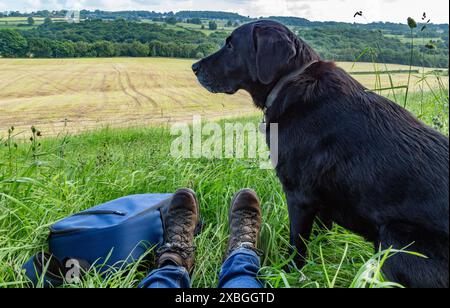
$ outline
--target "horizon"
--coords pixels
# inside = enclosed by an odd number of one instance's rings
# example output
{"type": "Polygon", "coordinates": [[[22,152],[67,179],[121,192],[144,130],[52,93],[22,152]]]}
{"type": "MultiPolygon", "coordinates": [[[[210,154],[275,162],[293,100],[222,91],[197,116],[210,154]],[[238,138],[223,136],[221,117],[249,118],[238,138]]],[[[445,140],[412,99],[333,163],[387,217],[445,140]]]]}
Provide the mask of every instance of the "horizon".
{"type": "Polygon", "coordinates": [[[123,11],[153,11],[163,13],[167,12],[192,11],[219,11],[239,14],[253,18],[276,16],[294,17],[323,22],[329,21],[355,23],[389,22],[406,24],[406,19],[413,16],[418,22],[425,11],[433,24],[449,24],[449,3],[441,0],[429,0],[425,3],[418,1],[396,0],[379,0],[375,1],[369,0],[283,0],[236,0],[230,1],[220,0],[212,4],[205,0],[155,0],[148,2],[141,0],[118,0],[114,1],[102,0],[20,0],[9,3],[5,0],[0,0],[0,11],[19,11],[25,13],[29,13],[41,10],[80,10],[84,9],[92,11],[99,10],[112,12],[123,11]],[[362,11],[364,16],[353,17],[356,11],[362,11]],[[402,11],[402,15],[397,14],[402,11]]]}
{"type": "MultiPolygon", "coordinates": [[[[153,12],[161,14],[167,14],[171,12],[175,14],[181,12],[217,12],[234,13],[239,15],[243,17],[254,19],[261,19],[273,17],[301,18],[307,20],[311,22],[320,22],[324,23],[329,22],[345,23],[354,24],[362,24],[381,23],[385,23],[402,24],[407,25],[407,21],[384,21],[380,20],[366,21],[357,20],[359,21],[347,21],[325,20],[315,20],[304,17],[302,17],[291,15],[272,15],[255,17],[242,15],[234,11],[208,10],[189,10],[167,11],[141,10],[132,10],[134,9],[126,10],[113,10],[91,9],[85,9],[83,8],[79,11],[85,10],[91,12],[98,10],[104,12],[110,13],[131,12],[153,12]]],[[[31,14],[40,11],[46,10],[50,12],[57,11],[61,11],[59,10],[44,9],[38,10],[28,11],[18,11],[14,10],[0,11],[0,13],[5,12],[9,13],[14,12],[18,12],[21,14],[31,14]]],[[[439,25],[449,25],[449,22],[430,22],[430,24],[439,25]]],[[[419,22],[420,21],[419,17],[414,19],[419,22]]],[[[66,10],[65,8],[60,10],[66,10]]]]}

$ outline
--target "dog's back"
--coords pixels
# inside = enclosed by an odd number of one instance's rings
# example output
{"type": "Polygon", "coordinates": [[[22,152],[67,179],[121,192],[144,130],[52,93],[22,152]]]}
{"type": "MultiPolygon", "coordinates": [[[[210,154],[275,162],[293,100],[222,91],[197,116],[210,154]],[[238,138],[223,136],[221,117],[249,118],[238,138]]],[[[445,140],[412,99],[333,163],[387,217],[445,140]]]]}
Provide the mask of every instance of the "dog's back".
{"type": "Polygon", "coordinates": [[[397,249],[405,248],[426,255],[429,259],[402,254],[392,257],[383,268],[389,278],[409,286],[448,286],[449,202],[448,198],[449,146],[448,138],[423,124],[402,107],[374,93],[369,92],[349,75],[332,63],[320,62],[311,67],[284,89],[280,95],[280,101],[270,113],[271,122],[278,122],[280,126],[280,144],[285,144],[280,152],[278,174],[284,185],[309,189],[324,207],[333,221],[366,237],[386,249],[392,246],[397,249]],[[405,275],[413,269],[415,275],[405,275]]]}

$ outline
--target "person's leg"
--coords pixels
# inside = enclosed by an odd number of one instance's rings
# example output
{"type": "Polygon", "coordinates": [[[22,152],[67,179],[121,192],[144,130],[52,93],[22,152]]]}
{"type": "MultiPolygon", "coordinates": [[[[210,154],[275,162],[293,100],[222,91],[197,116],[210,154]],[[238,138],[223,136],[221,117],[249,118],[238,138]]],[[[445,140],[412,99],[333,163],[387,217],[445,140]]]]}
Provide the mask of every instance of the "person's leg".
{"type": "Polygon", "coordinates": [[[161,268],[157,269],[152,272],[140,283],[139,288],[190,288],[190,279],[189,274],[184,267],[173,265],[168,265],[161,268]]]}
{"type": "Polygon", "coordinates": [[[190,288],[190,280],[189,276],[193,269],[195,261],[195,257],[194,236],[200,220],[199,215],[199,205],[194,192],[190,190],[184,189],[175,193],[167,210],[161,211],[164,230],[164,245],[157,251],[158,259],[158,268],[151,273],[143,280],[139,286],[141,288],[190,288]]]}
{"type": "Polygon", "coordinates": [[[255,192],[249,189],[245,189],[237,193],[232,202],[229,215],[230,235],[226,256],[226,260],[223,264],[219,279],[219,288],[262,288],[262,284],[257,278],[260,267],[260,261],[257,252],[257,241],[259,236],[261,224],[261,217],[260,202],[255,192]]]}
{"type": "Polygon", "coordinates": [[[244,248],[241,248],[234,251],[226,260],[223,264],[219,279],[219,283],[218,288],[262,288],[262,283],[256,278],[260,269],[260,261],[258,255],[252,250],[244,248]]]}

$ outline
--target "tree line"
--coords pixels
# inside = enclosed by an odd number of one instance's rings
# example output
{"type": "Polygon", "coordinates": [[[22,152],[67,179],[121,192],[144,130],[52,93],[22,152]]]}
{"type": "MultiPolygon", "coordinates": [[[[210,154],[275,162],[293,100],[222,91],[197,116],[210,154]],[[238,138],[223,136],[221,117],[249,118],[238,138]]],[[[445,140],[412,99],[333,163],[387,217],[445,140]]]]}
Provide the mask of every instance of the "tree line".
{"type": "Polygon", "coordinates": [[[34,29],[26,30],[0,30],[0,56],[7,57],[67,58],[74,57],[112,57],[119,56],[142,57],[150,56],[163,57],[198,58],[215,52],[225,38],[226,34],[215,33],[209,37],[199,31],[183,30],[176,31],[157,24],[139,23],[122,20],[107,22],[99,20],[92,20],[76,24],[62,23],[46,23],[34,29]]]}
{"type": "MultiPolygon", "coordinates": [[[[91,10],[80,10],[80,17],[83,19],[104,19],[108,20],[117,19],[136,20],[174,17],[178,19],[191,19],[195,18],[200,19],[225,20],[229,20],[243,22],[250,21],[251,18],[234,13],[218,11],[182,11],[175,13],[171,11],[169,12],[141,11],[116,11],[116,12],[97,10],[89,11],[91,10]]],[[[39,10],[39,11],[28,13],[16,11],[9,12],[8,16],[13,17],[42,17],[40,18],[50,17],[54,18],[58,17],[60,18],[66,16],[67,10],[52,11],[46,10],[39,10]]],[[[5,13],[0,12],[0,17],[6,17],[5,13]]]]}
{"type": "MultiPolygon", "coordinates": [[[[411,42],[401,42],[398,38],[386,36],[380,31],[370,30],[366,30],[358,28],[336,27],[325,28],[303,29],[298,30],[297,34],[310,44],[317,50],[323,58],[336,61],[355,61],[355,59],[362,62],[375,62],[401,64],[409,65],[411,58],[411,42]]],[[[413,66],[420,66],[444,68],[448,68],[448,36],[446,41],[440,39],[436,40],[424,39],[416,40],[413,49],[413,66]]]]}
{"type": "MultiPolygon", "coordinates": [[[[137,22],[120,19],[112,21],[96,20],[87,20],[80,23],[51,22],[51,18],[47,18],[45,23],[33,29],[25,30],[0,30],[0,57],[26,57],[49,58],[82,57],[114,57],[118,56],[141,57],[151,56],[160,57],[198,58],[209,55],[219,49],[229,34],[225,32],[215,31],[208,36],[200,31],[169,27],[163,24],[137,22]]],[[[324,59],[339,61],[352,61],[356,60],[370,62],[374,60],[380,62],[403,64],[409,64],[410,58],[410,43],[405,43],[394,37],[388,37],[380,31],[368,30],[354,27],[334,26],[336,27],[308,28],[298,27],[293,30],[321,54],[324,59]]],[[[448,67],[448,31],[446,41],[442,39],[431,41],[427,44],[417,44],[414,50],[413,65],[435,67],[448,67]]]]}

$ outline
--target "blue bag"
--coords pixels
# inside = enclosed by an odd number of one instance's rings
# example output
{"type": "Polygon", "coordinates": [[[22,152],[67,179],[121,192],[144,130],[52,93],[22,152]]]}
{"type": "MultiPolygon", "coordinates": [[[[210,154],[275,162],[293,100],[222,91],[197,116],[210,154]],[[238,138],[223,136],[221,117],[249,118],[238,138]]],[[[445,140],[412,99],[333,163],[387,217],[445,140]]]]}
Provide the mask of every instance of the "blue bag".
{"type": "Polygon", "coordinates": [[[158,247],[163,241],[163,225],[160,212],[166,210],[171,200],[172,194],[145,194],[125,197],[100,205],[58,221],[50,227],[49,244],[49,254],[39,254],[35,256],[24,265],[27,276],[35,286],[40,278],[45,286],[60,286],[74,265],[74,259],[81,270],[86,270],[93,266],[98,266],[101,273],[111,268],[118,269],[137,260],[152,247],[158,247]],[[43,279],[41,273],[45,273],[43,279]]]}

